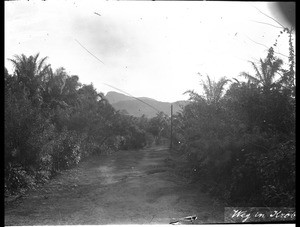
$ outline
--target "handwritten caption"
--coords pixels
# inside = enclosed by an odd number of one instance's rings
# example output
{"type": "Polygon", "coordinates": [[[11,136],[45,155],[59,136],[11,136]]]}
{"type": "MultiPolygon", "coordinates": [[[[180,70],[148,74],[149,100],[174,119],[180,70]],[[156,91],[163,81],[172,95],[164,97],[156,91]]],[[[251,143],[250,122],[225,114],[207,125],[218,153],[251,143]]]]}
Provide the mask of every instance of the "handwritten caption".
{"type": "Polygon", "coordinates": [[[279,207],[280,208],[253,207],[226,207],[225,210],[225,223],[236,223],[259,222],[288,222],[295,221],[296,219],[296,215],[295,208],[279,207]]]}

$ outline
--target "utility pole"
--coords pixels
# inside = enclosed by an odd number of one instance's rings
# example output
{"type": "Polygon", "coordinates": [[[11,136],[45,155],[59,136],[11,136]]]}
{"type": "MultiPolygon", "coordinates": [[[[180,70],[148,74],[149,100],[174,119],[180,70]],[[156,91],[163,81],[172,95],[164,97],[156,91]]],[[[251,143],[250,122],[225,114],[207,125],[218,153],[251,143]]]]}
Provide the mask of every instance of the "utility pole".
{"type": "Polygon", "coordinates": [[[172,149],[173,139],[173,106],[171,103],[171,133],[170,137],[171,135],[170,142],[170,149],[172,149]]]}

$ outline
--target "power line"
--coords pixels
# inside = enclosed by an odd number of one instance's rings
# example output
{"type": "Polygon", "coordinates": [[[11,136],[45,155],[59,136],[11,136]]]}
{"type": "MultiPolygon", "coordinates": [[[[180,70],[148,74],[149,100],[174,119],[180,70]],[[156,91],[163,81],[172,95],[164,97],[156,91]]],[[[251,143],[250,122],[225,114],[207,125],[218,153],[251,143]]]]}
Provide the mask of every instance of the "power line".
{"type": "MultiPolygon", "coordinates": [[[[135,99],[141,102],[155,110],[159,113],[160,112],[162,111],[159,110],[153,106],[140,99],[135,97],[127,92],[124,91],[111,85],[104,83],[104,84],[121,92],[126,94],[135,99]]],[[[103,62],[92,53],[79,42],[78,40],[74,39],[76,42],[90,54],[99,61],[103,64],[104,64],[103,62]]],[[[167,116],[166,113],[165,115],[167,116]]]]}
{"type": "MultiPolygon", "coordinates": [[[[257,42],[250,38],[246,35],[244,34],[246,37],[246,38],[255,43],[259,45],[263,46],[267,49],[271,48],[269,47],[264,44],[257,42]]],[[[283,54],[279,52],[274,51],[274,53],[281,55],[288,58],[288,56],[283,54]]]]}
{"type": "Polygon", "coordinates": [[[267,23],[253,20],[249,20],[256,23],[258,23],[267,25],[277,28],[282,29],[282,27],[277,26],[267,23]]]}
{"type": "Polygon", "coordinates": [[[103,62],[97,57],[86,48],[78,41],[79,40],[73,39],[83,48],[90,54],[99,61],[103,64],[105,65],[104,62],[103,62]]]}
{"type": "Polygon", "coordinates": [[[161,111],[149,104],[138,98],[137,98],[130,94],[120,89],[108,84],[104,83],[106,85],[119,91],[126,94],[135,99],[145,104],[158,112],[162,112],[161,111]]]}
{"type": "Polygon", "coordinates": [[[276,22],[278,24],[283,28],[286,28],[284,26],[275,19],[272,17],[264,13],[257,8],[258,7],[252,6],[262,14],[276,22]]]}

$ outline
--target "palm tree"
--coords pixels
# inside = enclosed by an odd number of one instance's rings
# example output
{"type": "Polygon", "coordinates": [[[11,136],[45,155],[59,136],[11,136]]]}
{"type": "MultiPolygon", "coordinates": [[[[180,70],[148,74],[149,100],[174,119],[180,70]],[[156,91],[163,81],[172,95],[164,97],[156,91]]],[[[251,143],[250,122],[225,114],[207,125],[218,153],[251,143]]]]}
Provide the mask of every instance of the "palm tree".
{"type": "MultiPolygon", "coordinates": [[[[220,100],[223,94],[225,84],[231,80],[227,79],[225,78],[227,77],[223,77],[218,81],[217,82],[210,79],[210,78],[207,74],[207,81],[201,80],[201,85],[203,86],[204,92],[205,98],[204,96],[205,101],[209,104],[217,104],[220,100]]],[[[194,91],[189,90],[186,92],[184,92],[189,94],[192,100],[196,101],[203,100],[203,97],[194,91]]],[[[202,76],[199,72],[198,74],[201,76],[202,76]]]]}
{"type": "Polygon", "coordinates": [[[222,96],[224,89],[224,87],[229,80],[224,77],[220,78],[220,80],[216,82],[217,81],[212,81],[208,75],[207,76],[207,82],[206,82],[202,80],[202,85],[205,93],[206,99],[208,103],[218,103],[222,96]]]}
{"type": "Polygon", "coordinates": [[[275,80],[275,76],[278,74],[281,69],[283,62],[282,60],[273,56],[273,50],[274,49],[270,48],[269,53],[266,59],[264,60],[260,59],[260,63],[258,67],[254,62],[250,62],[252,65],[255,71],[255,75],[253,76],[248,73],[244,72],[241,73],[240,76],[244,76],[246,78],[251,82],[259,86],[263,87],[264,91],[270,91],[273,87],[279,83],[279,81],[273,81],[275,80]]]}
{"type": "Polygon", "coordinates": [[[44,81],[43,99],[46,104],[54,108],[58,106],[62,107],[73,106],[73,107],[79,105],[79,95],[82,91],[78,92],[82,85],[79,81],[79,77],[75,75],[69,76],[64,68],[60,67],[53,72],[50,67],[48,71],[44,81]]]}
{"type": "Polygon", "coordinates": [[[28,57],[23,54],[21,55],[16,55],[15,54],[14,59],[8,59],[12,62],[15,69],[14,74],[19,84],[23,89],[28,91],[29,98],[30,97],[32,97],[36,95],[42,88],[43,82],[50,66],[45,64],[47,57],[41,58],[43,59],[38,60],[39,56],[39,53],[34,56],[30,56],[28,57]]]}

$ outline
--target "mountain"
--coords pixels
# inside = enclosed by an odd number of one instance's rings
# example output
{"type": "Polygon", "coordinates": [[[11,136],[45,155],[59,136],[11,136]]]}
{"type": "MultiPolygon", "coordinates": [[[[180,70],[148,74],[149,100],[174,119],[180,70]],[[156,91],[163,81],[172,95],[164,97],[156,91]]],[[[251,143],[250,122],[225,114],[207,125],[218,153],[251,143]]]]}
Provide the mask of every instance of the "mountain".
{"type": "Polygon", "coordinates": [[[139,117],[143,115],[150,118],[154,117],[157,115],[158,111],[162,111],[163,112],[169,116],[171,115],[171,104],[173,104],[173,113],[179,112],[182,108],[181,107],[186,105],[189,101],[178,101],[173,103],[167,102],[162,102],[149,98],[145,97],[141,97],[136,99],[117,92],[112,92],[112,91],[107,93],[105,97],[112,106],[117,110],[124,111],[124,112],[134,116],[139,117]]]}
{"type": "Polygon", "coordinates": [[[130,97],[120,93],[112,91],[111,91],[107,93],[105,97],[109,102],[111,104],[116,103],[122,101],[134,100],[134,98],[130,97]]]}

